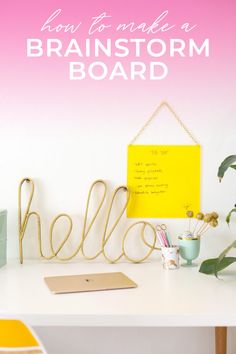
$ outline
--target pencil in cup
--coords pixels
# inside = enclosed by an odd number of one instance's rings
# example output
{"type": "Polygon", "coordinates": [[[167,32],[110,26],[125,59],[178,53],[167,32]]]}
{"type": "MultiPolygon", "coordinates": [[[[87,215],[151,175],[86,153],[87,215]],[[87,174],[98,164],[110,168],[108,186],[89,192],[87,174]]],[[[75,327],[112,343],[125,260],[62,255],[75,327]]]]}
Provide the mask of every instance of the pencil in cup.
{"type": "Polygon", "coordinates": [[[169,233],[165,224],[161,224],[156,226],[157,234],[158,239],[161,246],[164,247],[172,247],[172,243],[170,233],[169,233]]]}
{"type": "Polygon", "coordinates": [[[166,225],[162,224],[163,225],[157,225],[156,229],[157,231],[157,235],[159,242],[161,246],[162,260],[163,268],[168,270],[177,269],[179,268],[179,247],[175,245],[172,244],[172,242],[170,234],[167,229],[166,225]]]}

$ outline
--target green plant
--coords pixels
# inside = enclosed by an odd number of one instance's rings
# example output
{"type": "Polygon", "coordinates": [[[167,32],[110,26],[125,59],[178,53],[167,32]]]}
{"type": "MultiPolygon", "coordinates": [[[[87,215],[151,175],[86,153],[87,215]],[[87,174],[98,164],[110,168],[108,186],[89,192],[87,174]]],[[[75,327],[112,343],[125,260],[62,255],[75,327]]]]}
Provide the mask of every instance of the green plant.
{"type": "MultiPolygon", "coordinates": [[[[236,170],[236,165],[233,163],[236,163],[236,155],[232,155],[230,156],[229,156],[223,161],[219,167],[218,172],[218,176],[220,183],[225,173],[229,168],[236,170]]],[[[232,213],[235,213],[236,211],[236,204],[235,204],[233,209],[229,212],[226,218],[227,225],[228,224],[229,224],[231,219],[232,213]]]]}
{"type": "MultiPolygon", "coordinates": [[[[235,241],[227,247],[217,258],[212,259],[208,259],[203,262],[200,267],[199,272],[207,274],[215,274],[216,277],[218,277],[218,272],[224,269],[233,263],[236,262],[236,257],[227,257],[228,252],[232,249],[236,247],[236,241],[235,241]]],[[[218,176],[220,183],[225,173],[229,168],[236,170],[236,155],[232,155],[230,156],[229,156],[224,160],[223,161],[219,167],[218,172],[218,176]]],[[[234,207],[234,208],[231,209],[226,218],[226,221],[229,226],[229,222],[230,224],[232,214],[236,212],[236,203],[234,207]]]]}

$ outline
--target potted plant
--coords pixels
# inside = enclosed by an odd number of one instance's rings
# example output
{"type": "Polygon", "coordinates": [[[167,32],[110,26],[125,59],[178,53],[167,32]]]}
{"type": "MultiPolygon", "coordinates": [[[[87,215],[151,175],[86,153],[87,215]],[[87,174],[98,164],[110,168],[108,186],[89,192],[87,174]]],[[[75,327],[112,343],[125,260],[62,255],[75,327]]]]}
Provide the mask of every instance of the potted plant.
{"type": "MultiPolygon", "coordinates": [[[[208,259],[204,261],[201,265],[199,270],[201,273],[210,274],[215,274],[216,278],[218,276],[218,272],[224,269],[233,263],[236,262],[236,257],[233,257],[227,256],[228,252],[233,248],[236,248],[236,240],[228,246],[218,257],[219,258],[208,259]]],[[[224,160],[223,161],[219,167],[218,172],[218,176],[220,183],[223,178],[226,171],[230,168],[236,170],[236,155],[232,155],[230,156],[229,156],[224,160]]],[[[236,212],[236,204],[235,204],[234,208],[231,209],[226,218],[226,221],[229,226],[232,214],[236,212]]]]}

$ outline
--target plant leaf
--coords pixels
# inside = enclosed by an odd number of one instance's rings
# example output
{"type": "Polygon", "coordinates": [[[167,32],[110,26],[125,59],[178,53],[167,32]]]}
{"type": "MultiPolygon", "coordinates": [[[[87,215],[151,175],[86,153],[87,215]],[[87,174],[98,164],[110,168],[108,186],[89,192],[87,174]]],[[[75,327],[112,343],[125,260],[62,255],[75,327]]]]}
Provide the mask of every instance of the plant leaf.
{"type": "Polygon", "coordinates": [[[226,256],[226,255],[231,249],[236,247],[236,240],[234,241],[232,242],[234,243],[232,243],[224,250],[223,251],[219,256],[217,260],[217,262],[215,268],[215,275],[217,278],[218,274],[218,271],[220,264],[222,261],[226,256]]]}
{"type": "Polygon", "coordinates": [[[229,226],[229,224],[231,219],[232,213],[236,213],[236,208],[233,208],[228,214],[226,218],[226,221],[229,226]]]}
{"type": "Polygon", "coordinates": [[[232,168],[236,170],[236,165],[231,165],[230,168],[232,168]]]}
{"type": "Polygon", "coordinates": [[[219,262],[222,260],[231,249],[236,247],[236,240],[232,242],[227,248],[223,250],[221,254],[220,254],[218,258],[219,262]]]}
{"type": "Polygon", "coordinates": [[[220,181],[221,181],[221,180],[224,176],[225,173],[230,166],[231,168],[231,166],[236,160],[236,155],[231,155],[229,156],[225,159],[223,161],[219,167],[218,172],[218,177],[220,181]]]}
{"type": "Polygon", "coordinates": [[[224,257],[218,264],[218,258],[210,259],[206,260],[202,263],[200,267],[199,272],[206,274],[216,274],[220,271],[224,269],[233,263],[236,262],[236,257],[224,257]],[[216,268],[217,266],[217,273],[215,273],[216,268]]]}

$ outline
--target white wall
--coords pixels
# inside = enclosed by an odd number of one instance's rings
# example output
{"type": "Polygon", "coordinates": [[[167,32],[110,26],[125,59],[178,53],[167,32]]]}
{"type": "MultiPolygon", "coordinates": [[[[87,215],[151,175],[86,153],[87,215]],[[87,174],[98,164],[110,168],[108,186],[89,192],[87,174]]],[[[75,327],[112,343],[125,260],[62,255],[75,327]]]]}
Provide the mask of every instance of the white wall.
{"type": "MultiPolygon", "coordinates": [[[[151,103],[136,108],[134,102],[121,106],[88,106],[86,112],[78,111],[79,118],[71,117],[66,120],[50,120],[50,111],[40,120],[41,111],[30,108],[26,115],[35,117],[32,121],[21,119],[13,124],[7,117],[1,127],[0,134],[1,157],[0,161],[1,177],[0,189],[1,201],[1,208],[7,208],[9,212],[8,235],[8,246],[9,257],[16,257],[18,253],[17,228],[17,188],[21,177],[30,176],[35,180],[36,187],[33,208],[42,214],[44,250],[48,249],[48,234],[49,224],[53,216],[61,212],[67,212],[74,218],[75,226],[72,243],[77,243],[81,230],[82,220],[89,186],[95,179],[102,178],[108,182],[110,192],[115,186],[126,183],[126,147],[141,126],[152,112],[159,101],[151,103]]],[[[208,102],[206,97],[202,102],[194,102],[195,110],[192,109],[194,103],[178,104],[178,100],[171,102],[188,127],[198,139],[202,146],[202,208],[203,212],[215,210],[220,214],[220,226],[206,234],[203,240],[201,254],[203,258],[216,255],[234,238],[236,227],[232,224],[230,231],[224,221],[227,211],[236,203],[235,171],[229,171],[220,185],[216,176],[219,163],[228,155],[236,153],[235,135],[236,121],[234,117],[235,107],[231,106],[216,106],[208,102]]],[[[192,143],[169,114],[164,111],[137,142],[139,143],[192,143]]],[[[34,222],[32,224],[23,243],[26,257],[38,257],[34,222]]],[[[187,227],[186,221],[181,219],[166,220],[173,235],[176,236],[187,227]]],[[[123,231],[133,220],[123,220],[121,227],[123,231]]],[[[63,108],[66,116],[67,105],[63,108]]],[[[98,228],[94,234],[100,234],[98,228]]],[[[20,112],[21,117],[25,112],[20,112]]]]}

